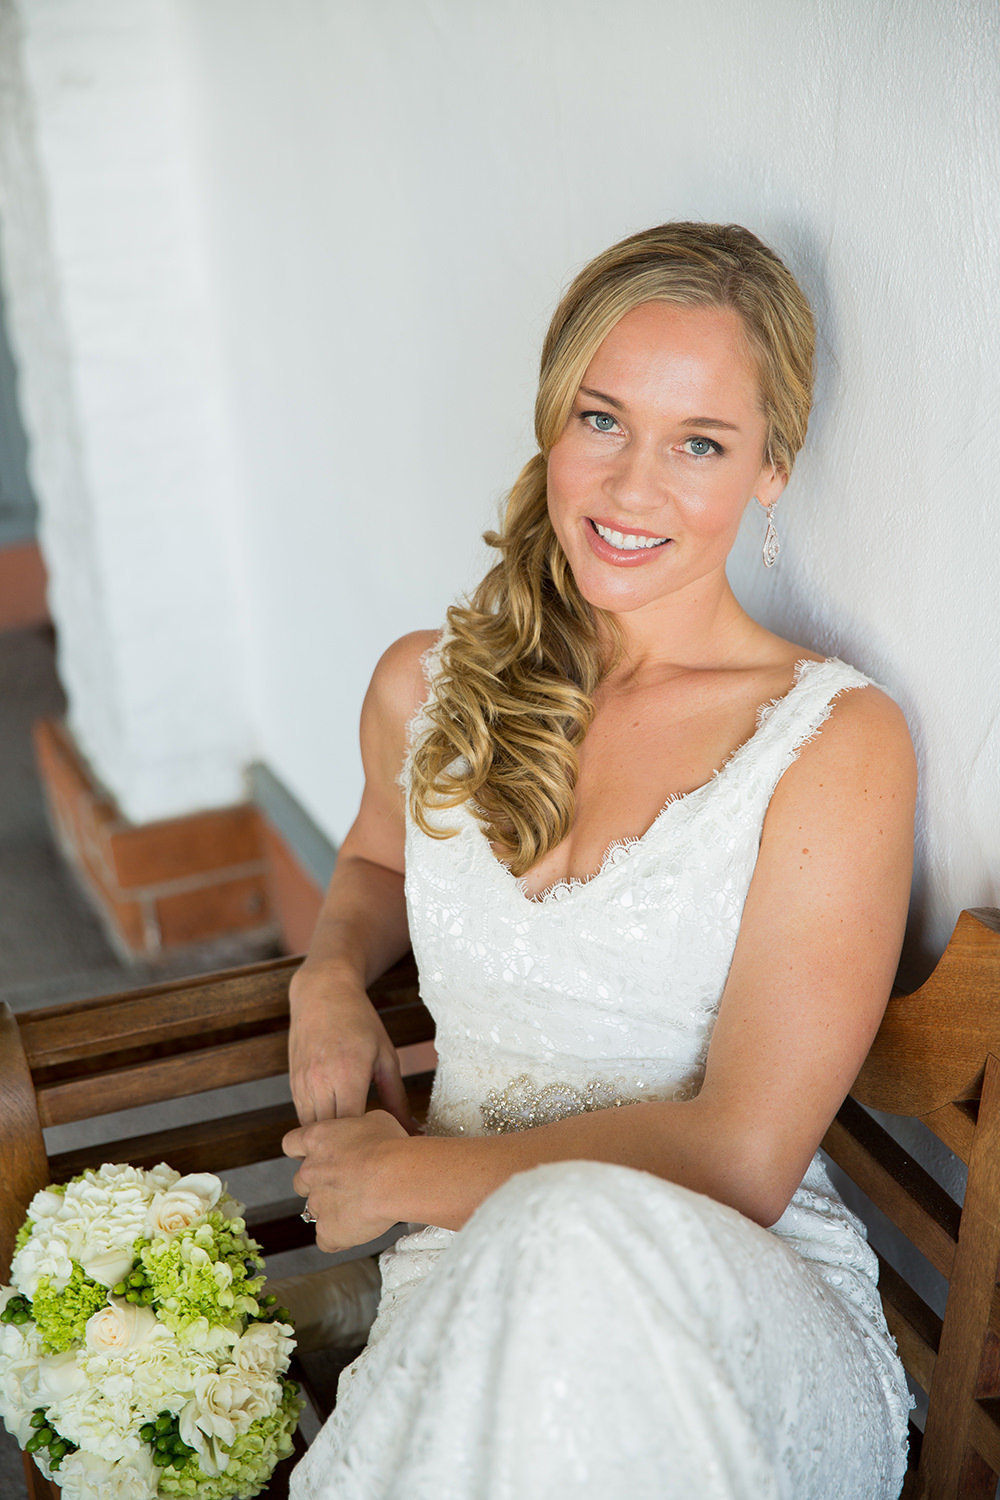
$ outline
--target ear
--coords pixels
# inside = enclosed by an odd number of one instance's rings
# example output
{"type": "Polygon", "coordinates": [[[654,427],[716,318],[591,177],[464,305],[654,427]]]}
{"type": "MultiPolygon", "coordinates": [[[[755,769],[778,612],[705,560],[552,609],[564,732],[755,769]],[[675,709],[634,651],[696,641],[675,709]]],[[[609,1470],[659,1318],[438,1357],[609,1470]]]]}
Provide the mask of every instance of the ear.
{"type": "Polygon", "coordinates": [[[788,480],[788,474],[782,469],[772,464],[766,464],[761,468],[754,490],[754,494],[760,503],[766,508],[775,503],[785,488],[788,480]]]}

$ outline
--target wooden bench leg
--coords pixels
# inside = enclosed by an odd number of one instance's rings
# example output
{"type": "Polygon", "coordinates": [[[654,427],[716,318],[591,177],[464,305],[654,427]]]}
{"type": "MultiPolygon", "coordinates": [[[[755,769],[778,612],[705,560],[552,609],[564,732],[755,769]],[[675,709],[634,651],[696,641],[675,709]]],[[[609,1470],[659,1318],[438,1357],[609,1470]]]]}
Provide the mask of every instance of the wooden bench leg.
{"type": "Polygon", "coordinates": [[[1000,1246],[1000,1219],[995,1210],[1000,1197],[1000,1060],[991,1053],[987,1056],[978,1121],[969,1162],[969,1174],[938,1354],[930,1391],[928,1414],[918,1474],[917,1494],[921,1500],[993,1500],[997,1476],[971,1448],[975,1398],[981,1394],[981,1374],[990,1357],[987,1343],[1000,1246]]]}

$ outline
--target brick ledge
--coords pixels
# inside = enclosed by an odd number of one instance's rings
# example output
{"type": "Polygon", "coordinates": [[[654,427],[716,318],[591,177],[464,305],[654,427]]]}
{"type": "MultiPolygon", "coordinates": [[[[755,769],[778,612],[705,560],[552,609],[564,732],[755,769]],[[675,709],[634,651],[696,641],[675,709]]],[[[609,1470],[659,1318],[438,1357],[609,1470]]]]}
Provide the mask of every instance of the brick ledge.
{"type": "Polygon", "coordinates": [[[267,861],[261,819],[255,806],[243,804],[140,825],[129,823],[97,781],[64,722],[48,718],[37,723],[34,730],[36,758],[54,832],[65,858],[74,870],[116,949],[124,959],[155,959],[162,954],[240,934],[250,941],[274,941],[276,933],[267,881],[267,861]]]}

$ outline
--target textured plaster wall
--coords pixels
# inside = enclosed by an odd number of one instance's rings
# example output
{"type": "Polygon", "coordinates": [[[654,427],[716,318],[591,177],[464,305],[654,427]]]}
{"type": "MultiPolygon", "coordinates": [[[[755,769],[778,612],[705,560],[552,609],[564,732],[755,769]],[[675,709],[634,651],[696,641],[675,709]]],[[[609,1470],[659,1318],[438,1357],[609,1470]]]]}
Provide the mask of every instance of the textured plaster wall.
{"type": "Polygon", "coordinates": [[[809,445],[779,511],[784,553],[773,575],[759,568],[760,516],[751,516],[732,563],[733,582],[751,610],[804,643],[842,654],[887,684],[910,715],[923,773],[912,964],[914,972],[943,946],[959,906],[1000,902],[997,544],[1000,167],[1000,20],[993,0],[706,0],[696,8],[656,0],[422,0],[0,0],[0,257],[73,724],[98,770],[134,817],[149,817],[237,797],[246,761],[261,758],[335,840],[347,829],[360,788],[355,726],[362,694],[378,652],[401,631],[440,622],[446,604],[483,569],[482,531],[531,447],[530,413],[539,340],[562,285],[586,258],[623,233],[672,216],[741,219],[782,250],[814,299],[821,328],[818,399],[809,445]]]}
{"type": "Polygon", "coordinates": [[[266,0],[180,0],[215,280],[243,460],[253,705],[262,756],[334,838],[345,832],[360,790],[355,720],[375,657],[402,630],[439,623],[446,603],[482,569],[478,535],[530,449],[530,409],[539,339],[563,283],[587,257],[626,232],[673,216],[738,219],[784,252],[814,300],[821,328],[818,401],[809,446],[779,512],[784,552],[772,575],[759,568],[760,515],[749,517],[731,572],[747,606],[796,639],[849,658],[889,686],[910,716],[923,774],[913,959],[941,950],[960,906],[999,902],[1000,612],[997,606],[1000,151],[1000,23],[994,1],[708,0],[694,8],[655,0],[548,0],[543,4],[457,0],[269,4],[266,0]]]}
{"type": "Polygon", "coordinates": [[[238,553],[232,521],[233,457],[201,248],[199,208],[186,138],[185,69],[178,64],[174,6],[165,0],[0,0],[0,254],[35,490],[41,502],[41,533],[72,726],[82,747],[127,814],[140,821],[237,799],[243,792],[242,766],[251,757],[234,580],[238,553]]]}

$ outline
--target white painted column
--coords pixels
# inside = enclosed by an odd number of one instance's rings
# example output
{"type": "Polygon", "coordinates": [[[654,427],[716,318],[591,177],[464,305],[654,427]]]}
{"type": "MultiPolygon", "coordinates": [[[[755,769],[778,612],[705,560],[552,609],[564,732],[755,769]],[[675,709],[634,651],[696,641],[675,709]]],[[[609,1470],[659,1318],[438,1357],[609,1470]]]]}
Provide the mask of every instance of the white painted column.
{"type": "Polygon", "coordinates": [[[0,233],[0,256],[46,557],[71,726],[81,748],[129,818],[144,821],[234,801],[243,793],[241,768],[250,758],[234,575],[234,463],[204,264],[195,183],[186,137],[185,79],[169,0],[0,0],[0,233]]]}

